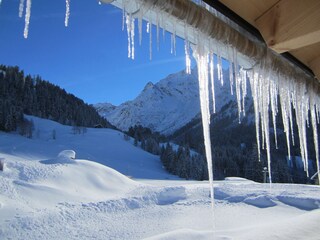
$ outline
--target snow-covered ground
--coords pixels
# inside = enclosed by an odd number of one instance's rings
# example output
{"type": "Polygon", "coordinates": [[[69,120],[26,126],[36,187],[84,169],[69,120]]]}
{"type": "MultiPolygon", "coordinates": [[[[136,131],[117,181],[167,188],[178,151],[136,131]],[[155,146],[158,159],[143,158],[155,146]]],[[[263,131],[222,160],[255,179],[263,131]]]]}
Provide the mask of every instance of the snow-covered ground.
{"type": "Polygon", "coordinates": [[[237,177],[215,182],[215,209],[213,217],[211,209],[208,182],[183,181],[164,172],[158,158],[143,151],[124,139],[122,134],[114,130],[100,129],[88,129],[84,135],[72,135],[71,128],[48,121],[34,118],[36,133],[33,139],[28,139],[12,134],[0,133],[0,158],[4,158],[5,165],[4,172],[0,172],[0,239],[184,239],[291,239],[320,239],[320,186],[284,184],[260,184],[237,177]],[[56,133],[56,140],[51,139],[53,129],[56,133]],[[213,228],[213,218],[215,223],[213,228]]]}

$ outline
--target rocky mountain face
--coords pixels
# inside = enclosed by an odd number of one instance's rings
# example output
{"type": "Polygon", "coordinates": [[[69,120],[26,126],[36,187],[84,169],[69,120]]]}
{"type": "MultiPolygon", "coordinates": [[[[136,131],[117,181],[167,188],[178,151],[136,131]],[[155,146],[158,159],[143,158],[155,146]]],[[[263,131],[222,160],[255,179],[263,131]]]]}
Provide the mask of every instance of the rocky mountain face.
{"type": "MultiPolygon", "coordinates": [[[[132,126],[137,125],[141,125],[149,128],[162,134],[167,135],[173,134],[177,130],[184,126],[200,114],[199,89],[197,75],[197,69],[195,68],[190,75],[183,71],[170,75],[164,79],[155,84],[149,82],[138,96],[134,100],[126,102],[118,106],[114,106],[108,103],[104,103],[96,104],[95,106],[99,113],[119,129],[126,131],[132,126]]],[[[221,108],[231,101],[235,101],[235,96],[230,95],[230,86],[229,81],[225,81],[223,87],[217,80],[215,84],[216,110],[218,113],[221,108]]]]}

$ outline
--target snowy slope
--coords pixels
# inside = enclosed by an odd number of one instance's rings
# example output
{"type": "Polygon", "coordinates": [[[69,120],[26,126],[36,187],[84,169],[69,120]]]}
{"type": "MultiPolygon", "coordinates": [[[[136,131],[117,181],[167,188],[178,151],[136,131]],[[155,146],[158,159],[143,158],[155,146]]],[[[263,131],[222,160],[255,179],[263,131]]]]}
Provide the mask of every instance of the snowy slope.
{"type": "Polygon", "coordinates": [[[163,169],[159,157],[146,152],[139,148],[135,147],[132,142],[124,140],[123,133],[110,129],[93,129],[89,128],[85,134],[73,134],[71,126],[65,126],[55,122],[34,117],[27,117],[33,120],[35,127],[33,140],[17,135],[4,133],[0,132],[0,152],[17,156],[22,156],[26,159],[39,160],[45,160],[55,158],[60,151],[70,149],[76,152],[78,158],[91,160],[103,164],[119,171],[126,175],[136,178],[172,178],[173,176],[166,173],[163,169]],[[53,132],[55,132],[55,141],[53,138],[53,132]]]}
{"type": "MultiPolygon", "coordinates": [[[[197,76],[197,69],[193,69],[192,74],[188,75],[183,71],[173,74],[155,84],[149,82],[138,96],[134,100],[126,102],[117,107],[113,106],[108,103],[104,104],[100,103],[95,106],[99,113],[106,118],[115,126],[122,130],[128,130],[129,126],[140,125],[150,128],[163,134],[170,134],[190,122],[196,115],[200,113],[199,96],[199,90],[197,76]]],[[[219,112],[219,109],[235,97],[230,95],[230,85],[226,83],[223,87],[216,81],[215,87],[216,91],[217,104],[216,108],[219,112]]]]}

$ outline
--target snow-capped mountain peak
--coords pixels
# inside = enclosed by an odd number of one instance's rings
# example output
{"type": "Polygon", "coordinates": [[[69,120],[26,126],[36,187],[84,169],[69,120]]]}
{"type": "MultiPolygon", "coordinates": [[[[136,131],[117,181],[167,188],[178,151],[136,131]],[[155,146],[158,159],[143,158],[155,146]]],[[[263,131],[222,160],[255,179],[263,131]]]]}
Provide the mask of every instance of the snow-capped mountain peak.
{"type": "MultiPolygon", "coordinates": [[[[133,100],[124,103],[117,107],[109,104],[104,105],[100,104],[95,105],[98,112],[114,125],[120,129],[126,131],[132,126],[139,125],[150,128],[155,131],[168,135],[185,125],[200,113],[199,90],[197,75],[197,69],[193,69],[192,74],[186,74],[184,70],[170,75],[156,83],[148,82],[141,93],[133,100]]],[[[230,86],[226,84],[222,87],[217,82],[216,91],[216,95],[218,100],[216,108],[219,109],[233,98],[227,91],[230,91],[230,86]]]]}

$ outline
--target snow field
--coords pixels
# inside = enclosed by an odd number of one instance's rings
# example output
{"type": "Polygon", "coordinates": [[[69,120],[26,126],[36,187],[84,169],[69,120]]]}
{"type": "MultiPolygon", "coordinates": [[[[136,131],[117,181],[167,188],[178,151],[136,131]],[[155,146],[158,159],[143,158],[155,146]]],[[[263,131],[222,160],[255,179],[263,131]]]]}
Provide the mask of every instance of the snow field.
{"type": "Polygon", "coordinates": [[[71,135],[70,128],[45,120],[33,118],[35,125],[40,131],[40,136],[28,139],[12,134],[0,133],[0,157],[5,158],[5,169],[0,174],[0,239],[171,239],[244,239],[319,239],[320,203],[320,186],[273,184],[271,189],[268,184],[259,184],[242,178],[228,178],[224,181],[215,181],[214,186],[216,230],[212,231],[210,193],[207,182],[185,181],[165,173],[158,161],[158,157],[148,154],[133,146],[132,142],[124,140],[123,136],[116,131],[101,129],[89,129],[85,135],[71,135]],[[90,156],[91,160],[100,161],[116,167],[120,172],[99,163],[87,160],[74,159],[61,162],[61,156],[69,158],[90,156]],[[57,139],[52,141],[49,137],[53,127],[56,131],[57,139]],[[128,173],[128,165],[132,179],[124,175],[128,173]],[[72,149],[76,152],[69,151],[61,153],[65,149],[72,149]]]}
{"type": "Polygon", "coordinates": [[[1,183],[5,183],[7,191],[1,190],[0,201],[1,205],[0,230],[1,239],[136,239],[291,239],[299,239],[303,236],[311,236],[303,239],[315,239],[319,233],[318,224],[320,217],[320,202],[319,187],[311,186],[276,184],[270,190],[268,184],[259,184],[252,182],[238,179],[215,182],[216,215],[216,232],[212,231],[210,221],[211,212],[208,184],[204,182],[146,180],[141,182],[132,180],[114,170],[99,164],[84,160],[77,160],[73,163],[44,164],[37,161],[27,161],[15,158],[11,160],[10,156],[6,155],[8,170],[0,174],[1,183]],[[287,197],[292,201],[284,201],[287,197]]]}

